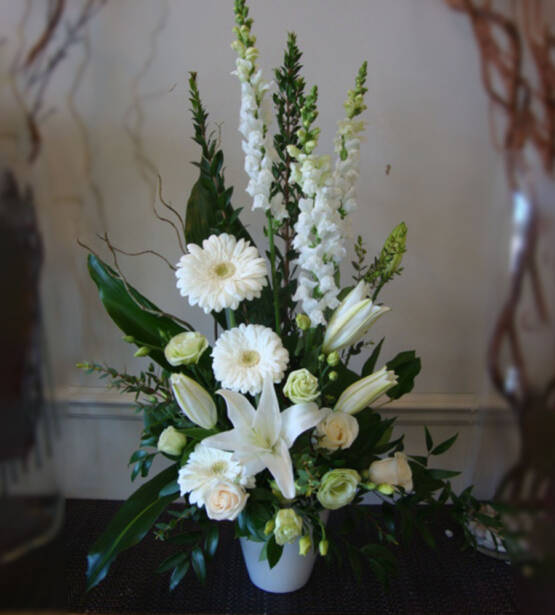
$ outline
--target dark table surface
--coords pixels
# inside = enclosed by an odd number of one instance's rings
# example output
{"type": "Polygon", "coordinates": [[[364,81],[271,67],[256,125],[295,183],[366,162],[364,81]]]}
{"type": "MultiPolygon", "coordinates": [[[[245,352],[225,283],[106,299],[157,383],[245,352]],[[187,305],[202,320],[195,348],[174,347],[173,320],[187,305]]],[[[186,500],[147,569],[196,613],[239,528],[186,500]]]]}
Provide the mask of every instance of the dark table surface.
{"type": "MultiPolygon", "coordinates": [[[[160,575],[153,572],[162,560],[175,552],[176,547],[147,537],[141,544],[121,554],[113,565],[107,578],[89,593],[85,593],[86,552],[119,506],[119,502],[96,500],[69,500],[66,506],[66,519],[58,538],[52,543],[10,564],[0,567],[0,609],[42,609],[102,613],[196,613],[357,614],[363,613],[424,615],[441,614],[508,614],[525,612],[517,593],[516,573],[510,565],[472,551],[461,551],[459,537],[447,538],[443,527],[436,527],[437,548],[433,550],[418,542],[399,550],[399,568],[388,592],[369,572],[365,573],[362,584],[358,584],[348,569],[339,571],[319,558],[308,585],[299,591],[283,595],[269,594],[255,588],[249,581],[238,542],[233,539],[231,524],[227,524],[215,559],[210,566],[208,581],[203,587],[191,572],[171,594],[168,589],[168,574],[160,575]]],[[[338,522],[336,513],[329,522],[338,522]]]]}

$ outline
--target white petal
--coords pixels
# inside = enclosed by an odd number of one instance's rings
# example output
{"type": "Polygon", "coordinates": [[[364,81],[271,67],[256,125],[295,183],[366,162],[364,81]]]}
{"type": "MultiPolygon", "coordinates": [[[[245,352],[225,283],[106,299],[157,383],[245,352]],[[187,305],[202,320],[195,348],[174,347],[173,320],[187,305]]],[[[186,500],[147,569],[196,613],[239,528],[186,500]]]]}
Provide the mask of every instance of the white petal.
{"type": "Polygon", "coordinates": [[[270,453],[266,453],[262,455],[261,459],[276,481],[278,487],[285,498],[292,499],[295,497],[295,489],[292,462],[286,443],[282,440],[279,440],[274,454],[270,453]]]}
{"type": "Polygon", "coordinates": [[[236,429],[225,431],[208,437],[202,440],[202,444],[209,447],[230,451],[242,450],[246,447],[245,436],[243,431],[236,429]]]}
{"type": "Polygon", "coordinates": [[[239,429],[246,430],[252,428],[255,415],[255,410],[247,399],[243,395],[229,390],[222,389],[216,392],[223,397],[226,403],[227,409],[227,414],[234,427],[239,429]]]}
{"type": "Polygon", "coordinates": [[[293,405],[288,408],[281,413],[282,426],[281,435],[288,447],[291,447],[298,436],[305,431],[313,427],[323,420],[329,411],[319,410],[317,404],[312,402],[293,405]]]}
{"type": "Polygon", "coordinates": [[[282,421],[278,402],[273,383],[269,378],[265,378],[253,425],[255,432],[269,444],[268,449],[275,444],[280,434],[282,421]]]}

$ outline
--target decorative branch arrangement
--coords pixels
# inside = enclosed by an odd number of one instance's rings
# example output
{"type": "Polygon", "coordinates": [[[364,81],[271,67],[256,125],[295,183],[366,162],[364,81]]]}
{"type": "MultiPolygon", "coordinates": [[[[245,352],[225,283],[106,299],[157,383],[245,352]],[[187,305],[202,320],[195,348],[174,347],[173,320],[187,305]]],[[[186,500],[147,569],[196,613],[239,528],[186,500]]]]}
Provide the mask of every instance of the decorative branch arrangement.
{"type": "MultiPolygon", "coordinates": [[[[529,171],[525,149],[530,147],[537,155],[544,174],[553,176],[555,157],[555,34],[544,18],[542,0],[525,0],[515,3],[515,15],[507,13],[490,0],[445,0],[451,7],[468,14],[480,52],[482,81],[490,102],[490,108],[499,112],[505,127],[499,138],[495,132],[496,118],[491,112],[491,123],[495,144],[505,155],[507,175],[518,213],[518,249],[513,256],[509,291],[496,321],[488,352],[488,369],[495,388],[507,401],[517,416],[521,437],[520,458],[504,477],[497,490],[496,500],[507,502],[513,507],[512,523],[516,535],[523,532],[527,542],[524,548],[522,540],[511,541],[513,554],[521,558],[546,558],[555,520],[555,459],[551,442],[555,436],[555,365],[551,377],[541,384],[534,381],[527,356],[532,349],[527,347],[526,327],[520,314],[529,286],[536,320],[541,326],[551,327],[551,337],[545,340],[546,344],[553,343],[554,314],[549,311],[545,290],[553,287],[553,270],[542,271],[539,264],[542,215],[537,185],[529,171]],[[534,74],[530,74],[525,60],[530,57],[534,74]],[[531,524],[529,513],[536,511],[531,524]],[[510,366],[510,379],[506,374],[510,366]]],[[[555,197],[553,191],[548,196],[553,202],[544,204],[553,210],[555,197]]]]}

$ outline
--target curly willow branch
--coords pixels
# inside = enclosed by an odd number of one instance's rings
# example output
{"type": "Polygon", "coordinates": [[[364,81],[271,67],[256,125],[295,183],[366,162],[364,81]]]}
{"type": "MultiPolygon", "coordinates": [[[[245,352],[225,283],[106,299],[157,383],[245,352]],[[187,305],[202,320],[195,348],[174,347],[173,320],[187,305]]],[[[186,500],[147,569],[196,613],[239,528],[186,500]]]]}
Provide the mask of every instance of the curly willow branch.
{"type": "MultiPolygon", "coordinates": [[[[128,256],[138,256],[147,254],[151,254],[157,256],[167,264],[172,271],[176,271],[176,267],[165,257],[160,253],[154,250],[148,249],[140,251],[134,252],[129,252],[112,245],[112,249],[116,252],[128,256]]],[[[105,237],[97,233],[98,238],[107,243],[105,237]]]]}

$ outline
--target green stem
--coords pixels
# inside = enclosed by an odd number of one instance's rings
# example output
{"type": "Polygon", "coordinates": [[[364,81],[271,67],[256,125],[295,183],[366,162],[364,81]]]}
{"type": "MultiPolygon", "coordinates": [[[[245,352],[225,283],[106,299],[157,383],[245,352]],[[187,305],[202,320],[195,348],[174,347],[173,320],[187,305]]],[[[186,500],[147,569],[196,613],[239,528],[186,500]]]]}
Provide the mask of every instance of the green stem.
{"type": "Polygon", "coordinates": [[[275,247],[274,238],[273,217],[269,208],[267,212],[268,224],[268,234],[270,254],[271,274],[272,281],[273,299],[274,308],[275,326],[276,334],[281,335],[279,304],[279,290],[277,286],[276,263],[275,247]]]}
{"type": "Polygon", "coordinates": [[[234,311],[229,308],[226,308],[226,320],[228,329],[230,329],[236,327],[236,320],[234,311]]]}

